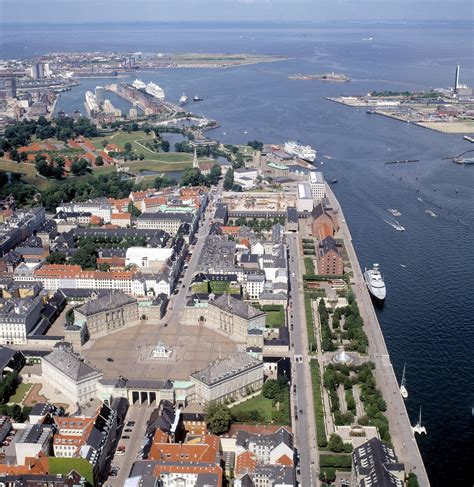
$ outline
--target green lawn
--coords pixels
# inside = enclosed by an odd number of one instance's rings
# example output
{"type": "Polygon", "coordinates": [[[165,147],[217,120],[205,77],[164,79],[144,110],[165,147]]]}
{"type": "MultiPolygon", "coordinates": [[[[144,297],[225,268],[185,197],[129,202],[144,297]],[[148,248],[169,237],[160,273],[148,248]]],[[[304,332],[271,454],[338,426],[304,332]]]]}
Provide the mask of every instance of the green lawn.
{"type": "MultiPolygon", "coordinates": [[[[266,309],[266,306],[263,306],[263,310],[265,311],[266,315],[266,326],[269,328],[274,328],[283,327],[285,324],[285,315],[284,308],[282,305],[278,305],[279,310],[271,309],[266,309]]],[[[271,308],[275,308],[275,306],[271,306],[271,308]]]]}
{"type": "Polygon", "coordinates": [[[306,275],[314,275],[315,273],[314,263],[312,258],[308,257],[305,257],[304,260],[306,271],[306,275]]]}
{"type": "Polygon", "coordinates": [[[36,167],[32,164],[23,162],[19,163],[3,159],[0,159],[0,171],[10,172],[14,173],[21,174],[22,180],[29,184],[34,186],[40,190],[44,190],[53,185],[58,181],[51,180],[37,176],[36,167]]]}
{"type": "Polygon", "coordinates": [[[239,412],[244,412],[259,411],[263,419],[258,423],[271,424],[277,424],[286,425],[290,424],[290,412],[289,389],[288,389],[283,402],[279,404],[279,411],[275,405],[273,405],[273,401],[264,397],[261,393],[257,396],[253,397],[242,403],[232,407],[230,410],[233,415],[239,412]]]}
{"type": "Polygon", "coordinates": [[[31,388],[33,384],[20,383],[17,388],[15,394],[10,397],[9,402],[15,403],[19,404],[24,398],[31,388]]]}
{"type": "MultiPolygon", "coordinates": [[[[130,143],[134,152],[138,155],[142,153],[145,157],[145,160],[139,162],[157,162],[165,164],[191,162],[193,157],[191,154],[183,153],[176,153],[156,152],[153,150],[146,147],[146,143],[155,140],[151,132],[148,136],[144,131],[138,131],[129,133],[127,132],[119,131],[107,137],[97,137],[92,139],[93,142],[100,150],[104,147],[102,141],[107,140],[107,142],[116,144],[123,148],[126,143],[130,143]]],[[[183,168],[173,168],[176,170],[185,169],[183,168]]],[[[152,169],[150,170],[161,170],[163,169],[152,169]]]]}
{"type": "Polygon", "coordinates": [[[73,470],[77,471],[81,475],[86,479],[90,486],[94,485],[93,478],[93,473],[92,466],[86,459],[82,458],[71,458],[49,457],[49,473],[54,475],[57,474],[67,475],[73,470]]]}

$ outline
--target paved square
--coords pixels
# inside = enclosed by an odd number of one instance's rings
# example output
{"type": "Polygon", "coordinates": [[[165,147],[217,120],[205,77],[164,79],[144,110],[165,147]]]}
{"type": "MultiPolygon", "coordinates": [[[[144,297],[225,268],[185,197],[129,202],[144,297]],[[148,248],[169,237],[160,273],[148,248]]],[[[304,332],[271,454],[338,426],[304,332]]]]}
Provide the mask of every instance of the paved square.
{"type": "Polygon", "coordinates": [[[220,356],[224,357],[237,350],[237,344],[231,340],[202,326],[170,325],[166,327],[162,325],[149,325],[143,324],[116,332],[108,336],[102,337],[87,343],[82,353],[86,361],[103,372],[105,377],[110,379],[117,378],[121,375],[129,379],[149,379],[162,380],[166,379],[187,380],[192,373],[205,367],[220,356]],[[159,342],[163,342],[167,349],[173,350],[172,358],[152,358],[152,351],[159,342]],[[106,359],[111,358],[113,363],[106,359]]]}

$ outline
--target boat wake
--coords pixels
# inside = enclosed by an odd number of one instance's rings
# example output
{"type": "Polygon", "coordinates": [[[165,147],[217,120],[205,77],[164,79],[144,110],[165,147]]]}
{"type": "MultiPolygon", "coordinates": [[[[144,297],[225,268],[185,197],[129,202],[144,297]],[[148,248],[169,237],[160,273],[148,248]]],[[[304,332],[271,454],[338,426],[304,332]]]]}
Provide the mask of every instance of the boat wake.
{"type": "Polygon", "coordinates": [[[385,224],[386,223],[398,231],[405,231],[405,227],[404,227],[396,220],[391,221],[391,220],[384,219],[385,224]]]}

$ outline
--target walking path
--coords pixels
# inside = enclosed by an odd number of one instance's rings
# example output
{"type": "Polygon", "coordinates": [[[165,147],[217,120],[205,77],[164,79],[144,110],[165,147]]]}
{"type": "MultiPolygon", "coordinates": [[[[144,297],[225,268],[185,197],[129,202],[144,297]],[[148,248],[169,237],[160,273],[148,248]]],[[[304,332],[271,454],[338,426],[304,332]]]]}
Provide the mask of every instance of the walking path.
{"type": "Polygon", "coordinates": [[[389,356],[382,332],[369,294],[367,290],[356,254],[352,244],[352,238],[341,207],[330,187],[326,183],[326,192],[332,208],[338,211],[340,228],[338,232],[338,237],[343,238],[353,272],[352,287],[357,300],[369,340],[369,356],[376,366],[374,371],[377,383],[387,404],[387,410],[386,415],[389,421],[390,431],[394,447],[400,462],[404,463],[407,471],[413,471],[417,476],[420,487],[426,487],[430,485],[425,467],[411,428],[411,424],[402,398],[399,392],[399,387],[389,356]]]}

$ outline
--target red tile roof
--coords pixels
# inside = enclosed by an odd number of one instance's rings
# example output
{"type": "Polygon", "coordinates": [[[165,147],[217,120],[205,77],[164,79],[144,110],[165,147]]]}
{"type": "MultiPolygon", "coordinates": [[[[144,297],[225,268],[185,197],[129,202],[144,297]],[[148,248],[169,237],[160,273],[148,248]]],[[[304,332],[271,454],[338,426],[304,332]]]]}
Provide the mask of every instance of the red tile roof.
{"type": "Polygon", "coordinates": [[[257,458],[255,454],[249,451],[245,451],[237,457],[236,461],[235,472],[238,475],[248,472],[255,472],[257,464],[257,458]]]}

